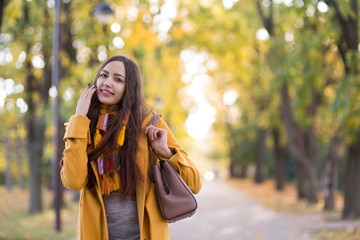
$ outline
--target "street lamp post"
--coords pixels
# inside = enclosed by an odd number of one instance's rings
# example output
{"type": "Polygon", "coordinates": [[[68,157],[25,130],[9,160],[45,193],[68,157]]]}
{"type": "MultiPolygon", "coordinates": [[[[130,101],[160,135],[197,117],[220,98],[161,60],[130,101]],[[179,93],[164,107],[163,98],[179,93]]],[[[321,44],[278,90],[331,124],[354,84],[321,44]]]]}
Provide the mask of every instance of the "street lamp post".
{"type": "Polygon", "coordinates": [[[56,95],[54,99],[53,112],[53,124],[54,128],[53,139],[54,148],[55,150],[53,156],[53,182],[54,200],[54,206],[56,215],[56,219],[55,226],[56,231],[60,231],[61,229],[60,213],[61,203],[61,192],[60,173],[59,156],[60,158],[59,139],[59,71],[60,63],[59,59],[60,39],[60,25],[59,21],[60,15],[60,0],[55,0],[54,13],[53,31],[52,54],[52,86],[56,91],[56,95]]]}
{"type": "MultiPolygon", "coordinates": [[[[54,12],[53,29],[52,54],[52,86],[56,91],[56,95],[54,99],[53,112],[53,125],[54,129],[53,138],[54,149],[53,160],[53,179],[54,201],[54,205],[56,216],[55,227],[56,231],[61,231],[61,220],[60,216],[61,202],[62,197],[61,196],[62,191],[61,187],[60,176],[60,163],[61,153],[59,147],[59,122],[60,124],[59,115],[59,70],[61,63],[59,58],[60,42],[60,0],[55,0],[54,12]]],[[[110,6],[106,2],[102,2],[94,8],[93,13],[96,18],[100,23],[105,24],[109,23],[113,19],[114,12],[110,6]]]]}

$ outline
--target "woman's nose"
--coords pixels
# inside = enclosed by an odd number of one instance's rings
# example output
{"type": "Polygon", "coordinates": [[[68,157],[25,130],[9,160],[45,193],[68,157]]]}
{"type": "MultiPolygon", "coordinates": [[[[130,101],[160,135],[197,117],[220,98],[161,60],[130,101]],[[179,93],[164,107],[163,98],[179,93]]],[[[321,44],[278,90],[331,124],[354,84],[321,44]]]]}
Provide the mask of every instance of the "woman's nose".
{"type": "Polygon", "coordinates": [[[110,86],[111,88],[111,80],[109,77],[105,79],[103,83],[103,85],[110,86]]]}

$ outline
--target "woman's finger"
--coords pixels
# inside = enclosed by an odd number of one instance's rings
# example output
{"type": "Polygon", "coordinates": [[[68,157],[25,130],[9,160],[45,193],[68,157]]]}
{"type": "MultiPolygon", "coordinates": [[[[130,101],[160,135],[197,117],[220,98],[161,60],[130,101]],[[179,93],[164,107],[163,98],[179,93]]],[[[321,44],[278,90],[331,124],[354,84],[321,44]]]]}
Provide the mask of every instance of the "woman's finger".
{"type": "Polygon", "coordinates": [[[85,88],[81,95],[81,97],[83,97],[87,91],[89,88],[90,90],[90,84],[89,82],[86,88],[85,88]]]}
{"type": "Polygon", "coordinates": [[[157,132],[158,132],[157,128],[154,128],[152,132],[152,136],[153,140],[156,140],[157,138],[157,132]]]}
{"type": "Polygon", "coordinates": [[[165,134],[167,134],[167,131],[164,129],[158,128],[152,125],[151,125],[147,127],[146,126],[145,133],[148,137],[149,137],[150,141],[154,141],[160,138],[165,134]]]}
{"type": "Polygon", "coordinates": [[[155,140],[154,136],[154,132],[155,128],[154,126],[151,126],[149,130],[149,134],[148,134],[150,138],[151,141],[154,141],[155,140]]]}
{"type": "Polygon", "coordinates": [[[148,126],[146,129],[146,133],[148,136],[151,142],[152,141],[155,139],[154,136],[154,131],[155,127],[152,125],[148,126]]]}
{"type": "Polygon", "coordinates": [[[152,125],[148,126],[145,128],[145,134],[148,135],[149,130],[152,125]]]}
{"type": "Polygon", "coordinates": [[[91,98],[92,96],[96,90],[96,87],[92,86],[88,89],[87,90],[86,94],[85,92],[85,97],[88,98],[92,99],[91,98]]]}
{"type": "Polygon", "coordinates": [[[167,132],[165,129],[158,128],[158,130],[156,134],[156,138],[161,138],[168,133],[167,132]]]}
{"type": "Polygon", "coordinates": [[[96,90],[97,89],[92,86],[91,86],[84,92],[83,96],[80,97],[86,101],[90,101],[92,96],[96,90]]]}
{"type": "Polygon", "coordinates": [[[88,85],[82,94],[78,101],[76,109],[76,114],[81,114],[86,116],[88,112],[91,102],[91,98],[95,91],[96,91],[96,87],[93,85],[88,85]]]}
{"type": "Polygon", "coordinates": [[[160,138],[163,134],[163,130],[159,128],[157,128],[155,134],[155,139],[156,139],[160,138]]]}
{"type": "Polygon", "coordinates": [[[154,133],[154,139],[156,140],[162,138],[162,137],[166,132],[166,130],[159,128],[155,128],[154,133]]]}

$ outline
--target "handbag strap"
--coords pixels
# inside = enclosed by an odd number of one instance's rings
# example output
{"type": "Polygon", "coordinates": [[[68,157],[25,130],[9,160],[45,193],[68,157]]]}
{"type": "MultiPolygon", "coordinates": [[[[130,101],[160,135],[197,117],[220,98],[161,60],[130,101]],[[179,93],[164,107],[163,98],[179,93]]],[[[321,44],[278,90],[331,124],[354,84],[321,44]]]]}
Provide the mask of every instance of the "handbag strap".
{"type": "MultiPolygon", "coordinates": [[[[151,179],[154,183],[153,166],[152,162],[153,163],[151,151],[152,148],[150,142],[148,135],[147,137],[148,147],[149,161],[150,173],[151,179]]],[[[155,114],[151,119],[148,125],[148,126],[152,125],[156,127],[158,120],[161,115],[162,114],[155,114]]],[[[153,153],[159,158],[156,152],[153,149],[153,153]]]]}
{"type": "Polygon", "coordinates": [[[153,115],[153,116],[150,121],[148,125],[148,126],[152,125],[156,127],[158,120],[161,115],[162,114],[157,114],[153,115]]]}

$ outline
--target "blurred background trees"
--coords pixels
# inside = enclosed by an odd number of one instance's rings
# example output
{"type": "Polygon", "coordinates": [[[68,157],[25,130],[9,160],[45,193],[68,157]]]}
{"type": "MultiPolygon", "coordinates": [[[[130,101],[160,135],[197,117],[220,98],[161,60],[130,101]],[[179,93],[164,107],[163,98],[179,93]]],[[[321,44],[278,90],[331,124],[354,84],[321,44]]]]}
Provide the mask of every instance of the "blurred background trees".
{"type": "MultiPolygon", "coordinates": [[[[193,154],[207,159],[233,177],[251,177],[259,184],[270,177],[276,180],[276,189],[281,191],[288,180],[297,183],[298,197],[312,203],[318,202],[321,190],[325,209],[334,209],[334,192],[341,190],[345,196],[343,218],[356,218],[360,216],[360,168],[359,49],[358,0],[318,0],[209,0],[193,1],[157,0],[111,1],[114,15],[108,24],[99,23],[91,12],[100,1],[64,0],[61,4],[60,50],[61,78],[59,90],[61,122],[66,122],[74,112],[77,100],[86,84],[92,81],[100,64],[109,56],[121,54],[134,58],[141,68],[144,90],[147,102],[163,115],[173,131],[193,154]]],[[[41,186],[50,184],[53,146],[51,140],[53,131],[51,106],[56,93],[51,86],[52,25],[54,1],[28,0],[3,1],[0,42],[0,92],[1,144],[0,169],[1,181],[10,188],[15,183],[26,186],[31,196],[29,206],[30,213],[42,210],[41,186]]],[[[205,173],[208,164],[200,172],[205,173]]]]}

